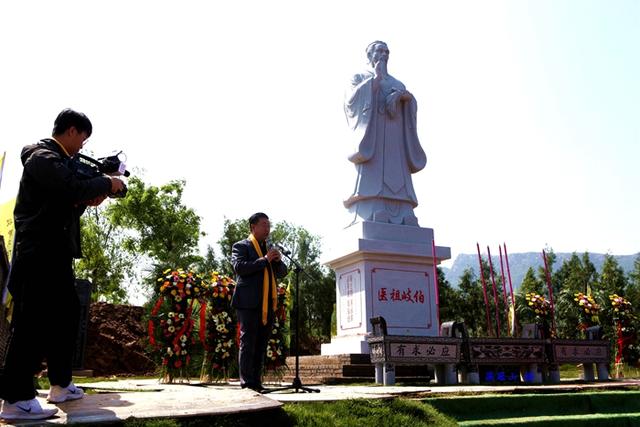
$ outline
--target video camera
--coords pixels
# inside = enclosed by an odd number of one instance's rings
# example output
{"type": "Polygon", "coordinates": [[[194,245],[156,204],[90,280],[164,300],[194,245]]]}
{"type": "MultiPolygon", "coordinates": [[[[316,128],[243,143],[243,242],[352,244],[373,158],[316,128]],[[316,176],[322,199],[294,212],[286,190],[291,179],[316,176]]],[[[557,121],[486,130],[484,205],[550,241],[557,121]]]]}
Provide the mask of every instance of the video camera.
{"type": "MultiPolygon", "coordinates": [[[[126,164],[121,160],[122,151],[113,155],[96,159],[90,157],[79,153],[74,156],[71,161],[71,166],[78,178],[83,179],[89,179],[101,176],[104,174],[112,176],[123,176],[127,177],[131,174],[126,169],[126,164]]],[[[121,198],[126,196],[127,192],[126,185],[122,190],[108,195],[112,198],[121,198]]]]}

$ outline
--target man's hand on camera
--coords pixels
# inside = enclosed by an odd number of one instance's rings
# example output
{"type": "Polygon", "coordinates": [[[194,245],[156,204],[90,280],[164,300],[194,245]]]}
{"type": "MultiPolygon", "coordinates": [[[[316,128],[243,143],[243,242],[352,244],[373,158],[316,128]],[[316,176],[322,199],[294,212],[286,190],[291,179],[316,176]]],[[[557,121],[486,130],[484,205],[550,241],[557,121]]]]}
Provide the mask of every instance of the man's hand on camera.
{"type": "Polygon", "coordinates": [[[102,196],[99,196],[84,203],[88,206],[97,206],[101,204],[107,197],[106,195],[102,196]]]}
{"type": "Polygon", "coordinates": [[[107,176],[110,178],[111,182],[111,190],[110,194],[115,194],[121,191],[125,188],[125,183],[119,178],[111,176],[107,176]]]}

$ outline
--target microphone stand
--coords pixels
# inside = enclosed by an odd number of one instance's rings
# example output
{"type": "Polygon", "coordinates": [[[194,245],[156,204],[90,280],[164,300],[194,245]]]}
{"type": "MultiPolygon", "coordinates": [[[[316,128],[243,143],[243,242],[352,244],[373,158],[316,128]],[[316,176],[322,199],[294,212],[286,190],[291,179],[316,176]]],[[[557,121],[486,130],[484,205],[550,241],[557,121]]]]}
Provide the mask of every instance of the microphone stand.
{"type": "Polygon", "coordinates": [[[294,344],[295,352],[295,376],[291,385],[283,387],[266,389],[261,392],[263,394],[286,390],[293,390],[297,393],[301,390],[304,392],[319,392],[321,390],[303,386],[299,374],[299,295],[299,276],[300,272],[304,273],[307,277],[311,278],[304,270],[299,263],[290,256],[290,252],[281,247],[278,248],[281,249],[281,253],[289,260],[294,267],[295,277],[295,287],[296,297],[294,313],[295,323],[295,340],[294,344]]]}

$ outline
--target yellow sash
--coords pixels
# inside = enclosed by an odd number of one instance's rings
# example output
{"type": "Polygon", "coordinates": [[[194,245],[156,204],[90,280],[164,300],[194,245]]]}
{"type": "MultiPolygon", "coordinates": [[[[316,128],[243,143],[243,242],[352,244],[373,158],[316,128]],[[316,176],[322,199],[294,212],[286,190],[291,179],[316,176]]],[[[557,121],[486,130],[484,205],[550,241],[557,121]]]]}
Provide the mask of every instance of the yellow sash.
{"type": "MultiPolygon", "coordinates": [[[[266,268],[264,269],[263,284],[262,313],[262,321],[263,325],[267,325],[268,307],[267,303],[269,294],[269,288],[271,287],[272,306],[274,313],[277,307],[276,280],[274,275],[272,269],[266,268]],[[269,280],[269,274],[271,274],[271,280],[269,280]]],[[[261,259],[264,255],[259,244],[253,234],[249,234],[249,239],[253,245],[254,248],[261,259]]]]}

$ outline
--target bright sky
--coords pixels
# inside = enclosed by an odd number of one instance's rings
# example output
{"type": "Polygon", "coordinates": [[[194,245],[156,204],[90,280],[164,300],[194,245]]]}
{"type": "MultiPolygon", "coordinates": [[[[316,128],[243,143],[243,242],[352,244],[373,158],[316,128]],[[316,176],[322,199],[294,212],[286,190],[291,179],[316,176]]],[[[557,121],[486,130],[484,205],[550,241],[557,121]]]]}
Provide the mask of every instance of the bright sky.
{"type": "Polygon", "coordinates": [[[266,211],[274,221],[287,220],[323,237],[338,231],[352,219],[342,205],[353,189],[356,171],[346,158],[351,149],[342,105],[345,86],[352,75],[366,67],[364,49],[374,39],[386,40],[391,51],[388,71],[403,82],[418,100],[418,134],[429,161],[425,169],[412,177],[420,205],[416,210],[421,226],[435,228],[436,245],[452,247],[452,255],[475,252],[475,242],[495,248],[506,241],[510,252],[538,251],[548,244],[556,250],[631,254],[639,251],[640,185],[640,1],[539,0],[523,1],[345,1],[341,2],[275,1],[22,1],[0,2],[0,151],[8,151],[0,202],[15,196],[21,168],[18,158],[21,147],[50,135],[54,117],[66,106],[87,113],[95,127],[88,147],[99,156],[120,148],[126,152],[130,169],[144,168],[144,181],[157,185],[179,178],[187,179],[185,202],[203,218],[204,245],[217,242],[225,218],[245,218],[256,211],[266,211]]]}

